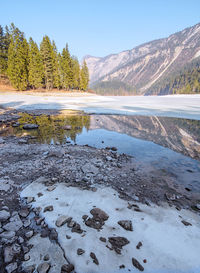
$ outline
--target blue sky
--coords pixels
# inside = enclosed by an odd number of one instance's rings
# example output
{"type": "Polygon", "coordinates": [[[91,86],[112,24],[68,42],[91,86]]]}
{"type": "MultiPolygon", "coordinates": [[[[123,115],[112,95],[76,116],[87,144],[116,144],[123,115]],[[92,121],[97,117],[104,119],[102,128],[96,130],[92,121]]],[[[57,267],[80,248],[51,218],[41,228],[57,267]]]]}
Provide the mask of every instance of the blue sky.
{"type": "Polygon", "coordinates": [[[200,0],[81,0],[9,0],[5,1],[1,0],[0,7],[0,24],[3,26],[8,25],[12,22],[23,31],[25,32],[27,38],[31,37],[39,44],[45,34],[55,40],[58,50],[62,50],[66,43],[69,43],[70,52],[81,60],[84,55],[103,56],[113,53],[117,53],[124,50],[132,48],[142,43],[168,36],[173,33],[200,22],[200,0]]]}

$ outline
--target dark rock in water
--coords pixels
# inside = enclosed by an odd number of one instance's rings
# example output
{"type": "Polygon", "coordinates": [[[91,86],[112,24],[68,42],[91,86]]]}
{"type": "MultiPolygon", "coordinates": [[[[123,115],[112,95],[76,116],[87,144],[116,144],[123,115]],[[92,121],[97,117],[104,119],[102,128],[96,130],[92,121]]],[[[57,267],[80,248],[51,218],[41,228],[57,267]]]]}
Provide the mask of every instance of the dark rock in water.
{"type": "Polygon", "coordinates": [[[109,237],[108,240],[112,246],[112,250],[113,248],[117,254],[121,254],[122,247],[130,243],[129,240],[124,237],[120,237],[118,236],[116,237],[109,237]]]}
{"type": "Polygon", "coordinates": [[[86,225],[92,228],[99,229],[101,229],[105,222],[109,217],[104,211],[98,208],[95,208],[90,211],[90,212],[93,216],[92,218],[88,218],[85,222],[86,225]]]}
{"type": "Polygon", "coordinates": [[[131,220],[120,220],[122,221],[118,221],[118,224],[126,230],[131,231],[133,231],[132,222],[131,220]]]}
{"type": "Polygon", "coordinates": [[[97,265],[99,265],[99,262],[95,254],[96,253],[91,252],[90,255],[90,256],[93,260],[93,264],[94,263],[97,265]]]}
{"type": "Polygon", "coordinates": [[[137,249],[141,249],[139,248],[143,245],[141,244],[143,243],[139,242],[136,247],[137,249]]]}
{"type": "Polygon", "coordinates": [[[79,248],[77,250],[77,255],[81,255],[85,253],[85,251],[83,249],[79,248]]]}
{"type": "Polygon", "coordinates": [[[45,207],[43,211],[43,212],[52,211],[53,211],[53,206],[51,205],[46,207],[45,207]]]}
{"type": "Polygon", "coordinates": [[[133,266],[137,268],[139,271],[144,271],[144,267],[134,258],[132,258],[132,262],[133,266]]]}
{"type": "Polygon", "coordinates": [[[74,265],[72,264],[64,264],[61,268],[61,273],[69,273],[73,271],[74,269],[74,265]]]}
{"type": "Polygon", "coordinates": [[[37,129],[39,126],[36,124],[25,124],[23,127],[23,129],[29,130],[30,129],[37,129]]]}
{"type": "Polygon", "coordinates": [[[192,226],[192,224],[184,220],[180,221],[186,226],[192,226]]]}

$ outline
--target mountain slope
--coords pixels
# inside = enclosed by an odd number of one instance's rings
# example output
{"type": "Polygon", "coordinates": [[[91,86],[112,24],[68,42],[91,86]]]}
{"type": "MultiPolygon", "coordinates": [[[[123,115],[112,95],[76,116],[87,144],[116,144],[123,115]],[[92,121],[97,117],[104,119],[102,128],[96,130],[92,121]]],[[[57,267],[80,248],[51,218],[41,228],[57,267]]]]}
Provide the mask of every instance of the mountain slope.
{"type": "Polygon", "coordinates": [[[110,84],[110,82],[121,82],[129,86],[133,90],[137,90],[137,93],[142,94],[148,93],[151,87],[156,83],[167,76],[176,72],[191,62],[196,58],[200,56],[200,24],[187,28],[166,38],[152,41],[136,47],[131,50],[124,51],[118,54],[113,54],[103,58],[88,56],[84,57],[88,66],[90,75],[90,82],[93,87],[94,85],[101,82],[106,82],[110,84]]]}

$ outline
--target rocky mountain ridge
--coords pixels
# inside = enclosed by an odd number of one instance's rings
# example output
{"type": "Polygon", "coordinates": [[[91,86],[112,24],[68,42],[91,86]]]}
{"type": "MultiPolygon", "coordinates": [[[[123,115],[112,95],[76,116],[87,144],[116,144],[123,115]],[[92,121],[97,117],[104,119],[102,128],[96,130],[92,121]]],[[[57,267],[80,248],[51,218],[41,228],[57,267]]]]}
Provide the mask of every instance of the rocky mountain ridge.
{"type": "Polygon", "coordinates": [[[132,88],[132,90],[136,90],[138,94],[146,94],[157,81],[164,78],[170,74],[175,72],[191,62],[200,56],[200,23],[185,29],[184,30],[171,35],[167,38],[152,41],[136,47],[131,50],[124,51],[117,54],[113,54],[102,58],[98,57],[86,56],[85,59],[89,69],[91,86],[94,86],[99,83],[104,82],[117,82],[124,83],[132,88]]]}

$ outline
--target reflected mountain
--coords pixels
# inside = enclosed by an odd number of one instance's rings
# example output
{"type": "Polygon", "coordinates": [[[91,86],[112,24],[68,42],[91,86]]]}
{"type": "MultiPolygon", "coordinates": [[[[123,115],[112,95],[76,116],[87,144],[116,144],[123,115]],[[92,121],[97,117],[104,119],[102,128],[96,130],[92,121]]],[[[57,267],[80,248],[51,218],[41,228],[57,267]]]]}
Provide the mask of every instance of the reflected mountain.
{"type": "Polygon", "coordinates": [[[128,135],[137,138],[154,142],[155,143],[196,159],[200,160],[200,120],[195,120],[174,118],[151,116],[152,117],[144,116],[130,116],[108,115],[98,115],[94,116],[91,116],[90,123],[90,130],[100,129],[104,129],[128,135]]]}

